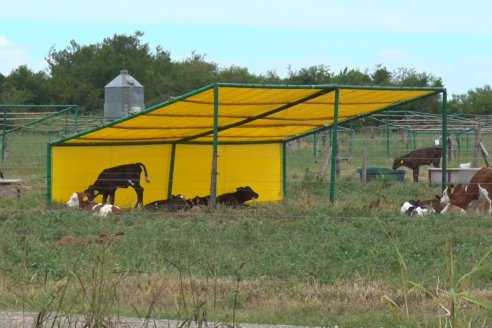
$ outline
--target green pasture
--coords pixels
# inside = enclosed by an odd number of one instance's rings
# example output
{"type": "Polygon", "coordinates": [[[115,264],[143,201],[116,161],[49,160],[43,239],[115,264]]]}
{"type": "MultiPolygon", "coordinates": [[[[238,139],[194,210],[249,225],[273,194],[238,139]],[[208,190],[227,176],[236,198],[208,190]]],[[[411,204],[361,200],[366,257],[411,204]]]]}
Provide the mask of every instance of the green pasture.
{"type": "MultiPolygon", "coordinates": [[[[351,160],[341,162],[335,204],[329,204],[329,170],[325,176],[320,176],[329,150],[329,138],[315,148],[313,136],[288,147],[288,196],[282,204],[257,203],[246,209],[220,208],[213,211],[205,209],[180,213],[151,213],[137,209],[120,216],[98,218],[86,213],[66,209],[63,204],[46,204],[46,146],[49,136],[17,133],[9,136],[9,154],[0,167],[7,178],[22,178],[22,198],[0,200],[0,310],[38,312],[41,326],[50,318],[83,315],[92,327],[110,326],[115,315],[155,318],[174,318],[186,323],[225,322],[236,325],[245,322],[337,327],[488,327],[492,321],[492,220],[488,214],[475,213],[425,217],[410,217],[399,214],[400,203],[409,199],[429,199],[440,193],[440,186],[428,186],[425,168],[421,169],[420,183],[412,183],[408,169],[404,183],[381,178],[362,186],[357,170],[362,164],[365,143],[368,148],[368,166],[390,167],[394,157],[411,151],[396,132],[392,137],[388,153],[384,131],[372,136],[359,132],[341,136],[340,153],[351,160]],[[123,231],[124,235],[99,242],[99,234],[123,231]],[[65,235],[87,243],[62,244],[59,240],[65,235]],[[372,210],[366,206],[376,201],[380,205],[372,210]]],[[[463,146],[450,163],[450,167],[472,160],[474,136],[470,136],[469,148],[463,146]]],[[[424,135],[417,137],[417,147],[432,146],[434,137],[424,135]]]]}

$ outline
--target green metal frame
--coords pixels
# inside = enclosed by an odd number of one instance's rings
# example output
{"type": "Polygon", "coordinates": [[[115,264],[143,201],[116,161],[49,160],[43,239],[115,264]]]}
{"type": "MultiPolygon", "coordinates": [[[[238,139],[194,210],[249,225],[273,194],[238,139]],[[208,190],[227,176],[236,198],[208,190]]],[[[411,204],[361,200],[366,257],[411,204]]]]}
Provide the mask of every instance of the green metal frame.
{"type": "MultiPolygon", "coordinates": [[[[78,123],[79,107],[76,105],[21,105],[1,104],[0,109],[3,108],[2,131],[2,141],[1,145],[2,147],[1,157],[2,163],[5,159],[6,147],[6,135],[26,127],[34,126],[50,119],[61,115],[75,109],[74,114],[74,127],[77,128],[78,127],[78,123]],[[60,108],[64,108],[56,113],[55,113],[42,118],[12,129],[7,130],[7,108],[53,108],[55,109],[60,108]]],[[[67,126],[65,126],[65,132],[67,132],[67,126]]]]}
{"type": "Polygon", "coordinates": [[[176,151],[176,144],[172,144],[171,150],[170,167],[169,171],[168,190],[168,198],[170,198],[172,197],[172,193],[174,178],[175,157],[176,151]]]}
{"type": "Polygon", "coordinates": [[[448,112],[447,114],[448,109],[447,104],[447,93],[445,89],[443,92],[443,102],[442,125],[442,136],[443,140],[442,155],[442,183],[441,187],[443,192],[447,185],[447,164],[448,158],[447,153],[448,143],[447,118],[448,112]]]}
{"type": "Polygon", "coordinates": [[[330,191],[330,202],[333,204],[335,200],[336,175],[337,158],[338,146],[338,127],[339,93],[340,93],[339,89],[336,89],[335,92],[334,118],[333,125],[332,134],[333,132],[332,143],[331,168],[330,191]]]}
{"type": "MultiPolygon", "coordinates": [[[[211,205],[215,206],[217,181],[217,160],[218,146],[226,144],[259,144],[282,143],[282,189],[285,196],[287,192],[287,151],[286,144],[291,141],[314,134],[332,129],[332,147],[330,193],[330,202],[334,204],[336,185],[336,149],[339,123],[346,123],[366,117],[378,112],[390,110],[398,106],[443,93],[443,122],[447,119],[447,97],[445,88],[421,87],[390,87],[358,86],[329,84],[321,85],[283,85],[259,84],[215,83],[196,90],[171,100],[152,106],[141,112],[127,117],[121,118],[98,127],[85,130],[73,135],[50,143],[49,147],[48,164],[51,168],[51,146],[63,146],[67,141],[78,138],[86,134],[101,130],[111,126],[151,112],[156,109],[178,102],[200,93],[213,89],[214,95],[214,101],[213,130],[193,136],[167,142],[160,140],[154,141],[93,143],[75,144],[66,146],[81,146],[134,145],[173,144],[172,158],[177,144],[211,144],[213,148],[212,155],[211,190],[211,205]],[[218,136],[220,131],[247,123],[266,116],[289,108],[295,105],[335,90],[334,118],[333,125],[321,127],[302,134],[279,140],[265,140],[261,142],[220,142],[218,136]],[[293,89],[318,89],[319,91],[312,95],[298,100],[290,104],[281,106],[270,111],[225,127],[218,127],[219,107],[219,87],[293,89]],[[342,89],[412,91],[433,91],[429,94],[415,98],[408,101],[388,106],[377,111],[361,115],[357,115],[339,122],[339,113],[338,113],[340,93],[342,89]],[[198,142],[193,139],[213,134],[213,142],[198,142]]],[[[447,164],[443,162],[443,188],[447,184],[446,177],[447,164]]],[[[443,123],[443,139],[447,147],[447,125],[443,123]]],[[[49,194],[51,199],[51,171],[48,172],[49,194]]],[[[172,173],[170,173],[169,191],[172,192],[172,173]]],[[[174,172],[174,157],[171,164],[174,172]]],[[[387,144],[387,151],[389,157],[389,148],[387,144]]]]}
{"type": "Polygon", "coordinates": [[[214,104],[213,139],[212,161],[211,168],[211,176],[210,199],[210,205],[213,209],[216,204],[217,179],[217,175],[218,169],[217,171],[218,153],[218,135],[219,129],[218,125],[219,107],[219,90],[217,84],[214,88],[214,104]]]}
{"type": "Polygon", "coordinates": [[[47,146],[47,158],[46,162],[47,162],[46,166],[47,168],[47,200],[48,204],[50,204],[52,200],[52,166],[52,147],[49,143],[47,146]]]}

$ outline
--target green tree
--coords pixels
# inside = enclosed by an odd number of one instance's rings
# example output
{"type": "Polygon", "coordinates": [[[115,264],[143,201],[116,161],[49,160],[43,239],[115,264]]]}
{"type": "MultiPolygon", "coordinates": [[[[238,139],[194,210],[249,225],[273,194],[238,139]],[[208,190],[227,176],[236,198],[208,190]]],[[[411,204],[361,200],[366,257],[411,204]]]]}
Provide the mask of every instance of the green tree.
{"type": "Polygon", "coordinates": [[[216,77],[216,82],[240,83],[259,83],[260,79],[259,77],[255,75],[250,73],[247,68],[246,68],[233,65],[224,69],[220,69],[216,77]]]}
{"type": "MultiPolygon", "coordinates": [[[[443,84],[441,79],[425,72],[418,72],[414,69],[403,68],[399,68],[391,74],[392,78],[392,84],[405,87],[442,87],[443,84]]],[[[440,94],[433,97],[428,97],[413,103],[404,106],[403,109],[412,110],[423,112],[438,113],[442,111],[442,99],[440,94]]]]}
{"type": "Polygon", "coordinates": [[[259,77],[259,81],[260,83],[269,84],[282,84],[283,82],[275,70],[270,70],[265,73],[266,74],[261,74],[259,77]]]}
{"type": "Polygon", "coordinates": [[[192,52],[191,56],[181,61],[173,63],[170,78],[171,83],[168,91],[170,96],[178,96],[215,82],[218,72],[218,65],[214,63],[208,62],[205,60],[205,56],[192,52]]]}
{"type": "Polygon", "coordinates": [[[361,72],[355,69],[349,69],[346,67],[333,77],[333,82],[337,84],[344,85],[370,85],[372,81],[370,76],[366,73],[361,72]]]}
{"type": "Polygon", "coordinates": [[[381,86],[390,85],[392,84],[392,73],[385,67],[381,65],[383,64],[377,64],[372,73],[370,76],[372,80],[372,84],[381,86]]]}
{"type": "Polygon", "coordinates": [[[290,66],[289,68],[288,77],[284,81],[285,83],[290,84],[308,85],[309,84],[329,84],[333,82],[333,77],[328,67],[324,65],[315,65],[307,68],[303,68],[298,71],[292,71],[290,66]]]}
{"type": "Polygon", "coordinates": [[[489,85],[485,85],[485,86],[478,88],[473,89],[467,92],[467,94],[455,95],[452,96],[452,100],[449,101],[449,111],[455,113],[477,114],[488,115],[492,115],[492,90],[489,85]]]}
{"type": "Polygon", "coordinates": [[[170,55],[157,47],[155,54],[151,53],[148,45],[141,42],[144,33],[136,31],[133,35],[115,35],[110,38],[105,38],[102,43],[93,45],[83,46],[72,40],[68,48],[61,50],[51,49],[47,58],[51,79],[52,88],[58,96],[57,101],[61,103],[71,103],[78,104],[84,113],[101,113],[104,101],[104,86],[117,76],[121,70],[125,69],[141,83],[145,86],[148,82],[151,86],[148,95],[146,90],[146,97],[154,97],[157,90],[153,83],[160,82],[157,74],[163,74],[170,71],[170,55]]]}
{"type": "Polygon", "coordinates": [[[48,78],[47,74],[41,71],[36,73],[30,70],[26,65],[22,65],[12,71],[9,76],[0,79],[0,103],[5,104],[50,104],[50,93],[48,87],[48,78]]]}

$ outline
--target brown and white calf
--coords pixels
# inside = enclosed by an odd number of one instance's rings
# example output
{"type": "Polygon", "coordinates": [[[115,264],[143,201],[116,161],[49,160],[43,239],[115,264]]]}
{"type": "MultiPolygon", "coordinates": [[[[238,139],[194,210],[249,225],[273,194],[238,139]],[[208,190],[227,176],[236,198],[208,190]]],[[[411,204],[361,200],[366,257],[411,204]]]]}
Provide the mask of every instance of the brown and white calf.
{"type": "Polygon", "coordinates": [[[93,212],[95,216],[105,217],[111,213],[116,214],[120,214],[123,212],[122,209],[117,206],[108,204],[96,203],[91,200],[90,201],[88,196],[83,192],[74,192],[66,204],[67,207],[72,208],[81,209],[85,211],[89,211],[93,212]]]}
{"type": "Polygon", "coordinates": [[[463,212],[469,209],[474,208],[482,202],[488,202],[489,208],[488,212],[492,214],[492,202],[491,198],[492,192],[492,168],[484,167],[475,173],[466,187],[459,185],[455,186],[451,184],[444,190],[440,201],[443,206],[445,206],[441,213],[445,213],[452,204],[461,208],[463,212]]]}

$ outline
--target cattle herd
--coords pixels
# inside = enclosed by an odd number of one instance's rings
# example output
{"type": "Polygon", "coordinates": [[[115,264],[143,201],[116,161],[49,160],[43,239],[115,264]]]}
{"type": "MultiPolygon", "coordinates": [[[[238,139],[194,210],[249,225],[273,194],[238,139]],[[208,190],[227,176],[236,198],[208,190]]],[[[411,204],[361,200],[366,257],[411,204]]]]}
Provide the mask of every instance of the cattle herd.
{"type": "MultiPolygon", "coordinates": [[[[74,192],[66,204],[69,208],[76,208],[92,212],[99,216],[105,216],[111,213],[117,214],[124,212],[118,206],[114,205],[116,189],[132,187],[137,195],[137,202],[135,207],[143,207],[148,210],[167,210],[173,212],[180,210],[186,210],[200,206],[208,206],[210,202],[210,196],[196,196],[188,200],[183,194],[174,195],[170,198],[159,200],[143,205],[143,198],[144,190],[140,183],[140,176],[143,170],[146,182],[150,182],[146,167],[141,163],[132,163],[105,169],[100,173],[95,182],[82,192],[74,192]],[[93,200],[99,195],[102,195],[102,203],[97,203],[93,200]]],[[[424,216],[432,214],[445,214],[451,207],[463,212],[474,210],[486,206],[489,214],[492,214],[492,168],[485,167],[478,170],[466,186],[449,184],[442,194],[428,200],[410,200],[403,203],[400,209],[400,213],[412,216],[424,216]]],[[[413,170],[414,183],[418,181],[419,166],[424,165],[439,167],[443,149],[436,147],[416,150],[394,160],[393,170],[403,165],[413,170]]],[[[259,195],[249,186],[237,187],[235,192],[224,193],[216,197],[216,203],[227,206],[244,207],[248,201],[257,199],[259,195]]]]}
{"type": "MultiPolygon", "coordinates": [[[[422,201],[418,200],[410,200],[403,203],[400,210],[403,214],[415,216],[421,216],[438,213],[443,214],[447,212],[451,208],[457,209],[461,212],[471,211],[479,209],[484,206],[488,207],[488,212],[492,215],[492,202],[491,198],[492,188],[492,168],[485,167],[477,171],[466,186],[449,184],[440,196],[436,194],[436,198],[422,201]]],[[[395,159],[393,166],[393,171],[402,166],[410,168],[413,172],[413,181],[418,183],[419,169],[421,165],[432,165],[439,168],[442,157],[442,148],[436,147],[430,147],[416,150],[395,159]]]]}
{"type": "MultiPolygon", "coordinates": [[[[115,193],[117,188],[125,188],[132,187],[135,191],[137,195],[137,202],[135,207],[143,207],[148,210],[159,210],[161,209],[170,211],[187,210],[199,206],[208,206],[210,202],[210,195],[202,197],[196,196],[191,199],[186,199],[183,194],[174,195],[170,198],[156,201],[143,205],[143,200],[144,190],[140,183],[140,177],[143,170],[146,182],[150,182],[146,167],[141,163],[132,163],[104,169],[98,176],[95,182],[82,192],[74,192],[66,204],[68,208],[74,208],[92,212],[98,216],[104,217],[111,213],[116,214],[123,213],[122,209],[115,205],[115,193]],[[102,195],[102,203],[97,203],[93,200],[99,195],[102,195]]],[[[227,206],[243,207],[248,206],[246,202],[257,199],[260,196],[249,186],[235,188],[237,191],[222,194],[216,197],[216,203],[227,206]]]]}
{"type": "Polygon", "coordinates": [[[436,195],[435,199],[420,201],[410,200],[402,204],[400,213],[415,216],[421,216],[438,213],[443,214],[454,208],[463,213],[465,212],[476,211],[485,208],[489,214],[492,214],[492,167],[484,167],[477,171],[466,186],[450,184],[446,187],[441,195],[436,195]]]}

